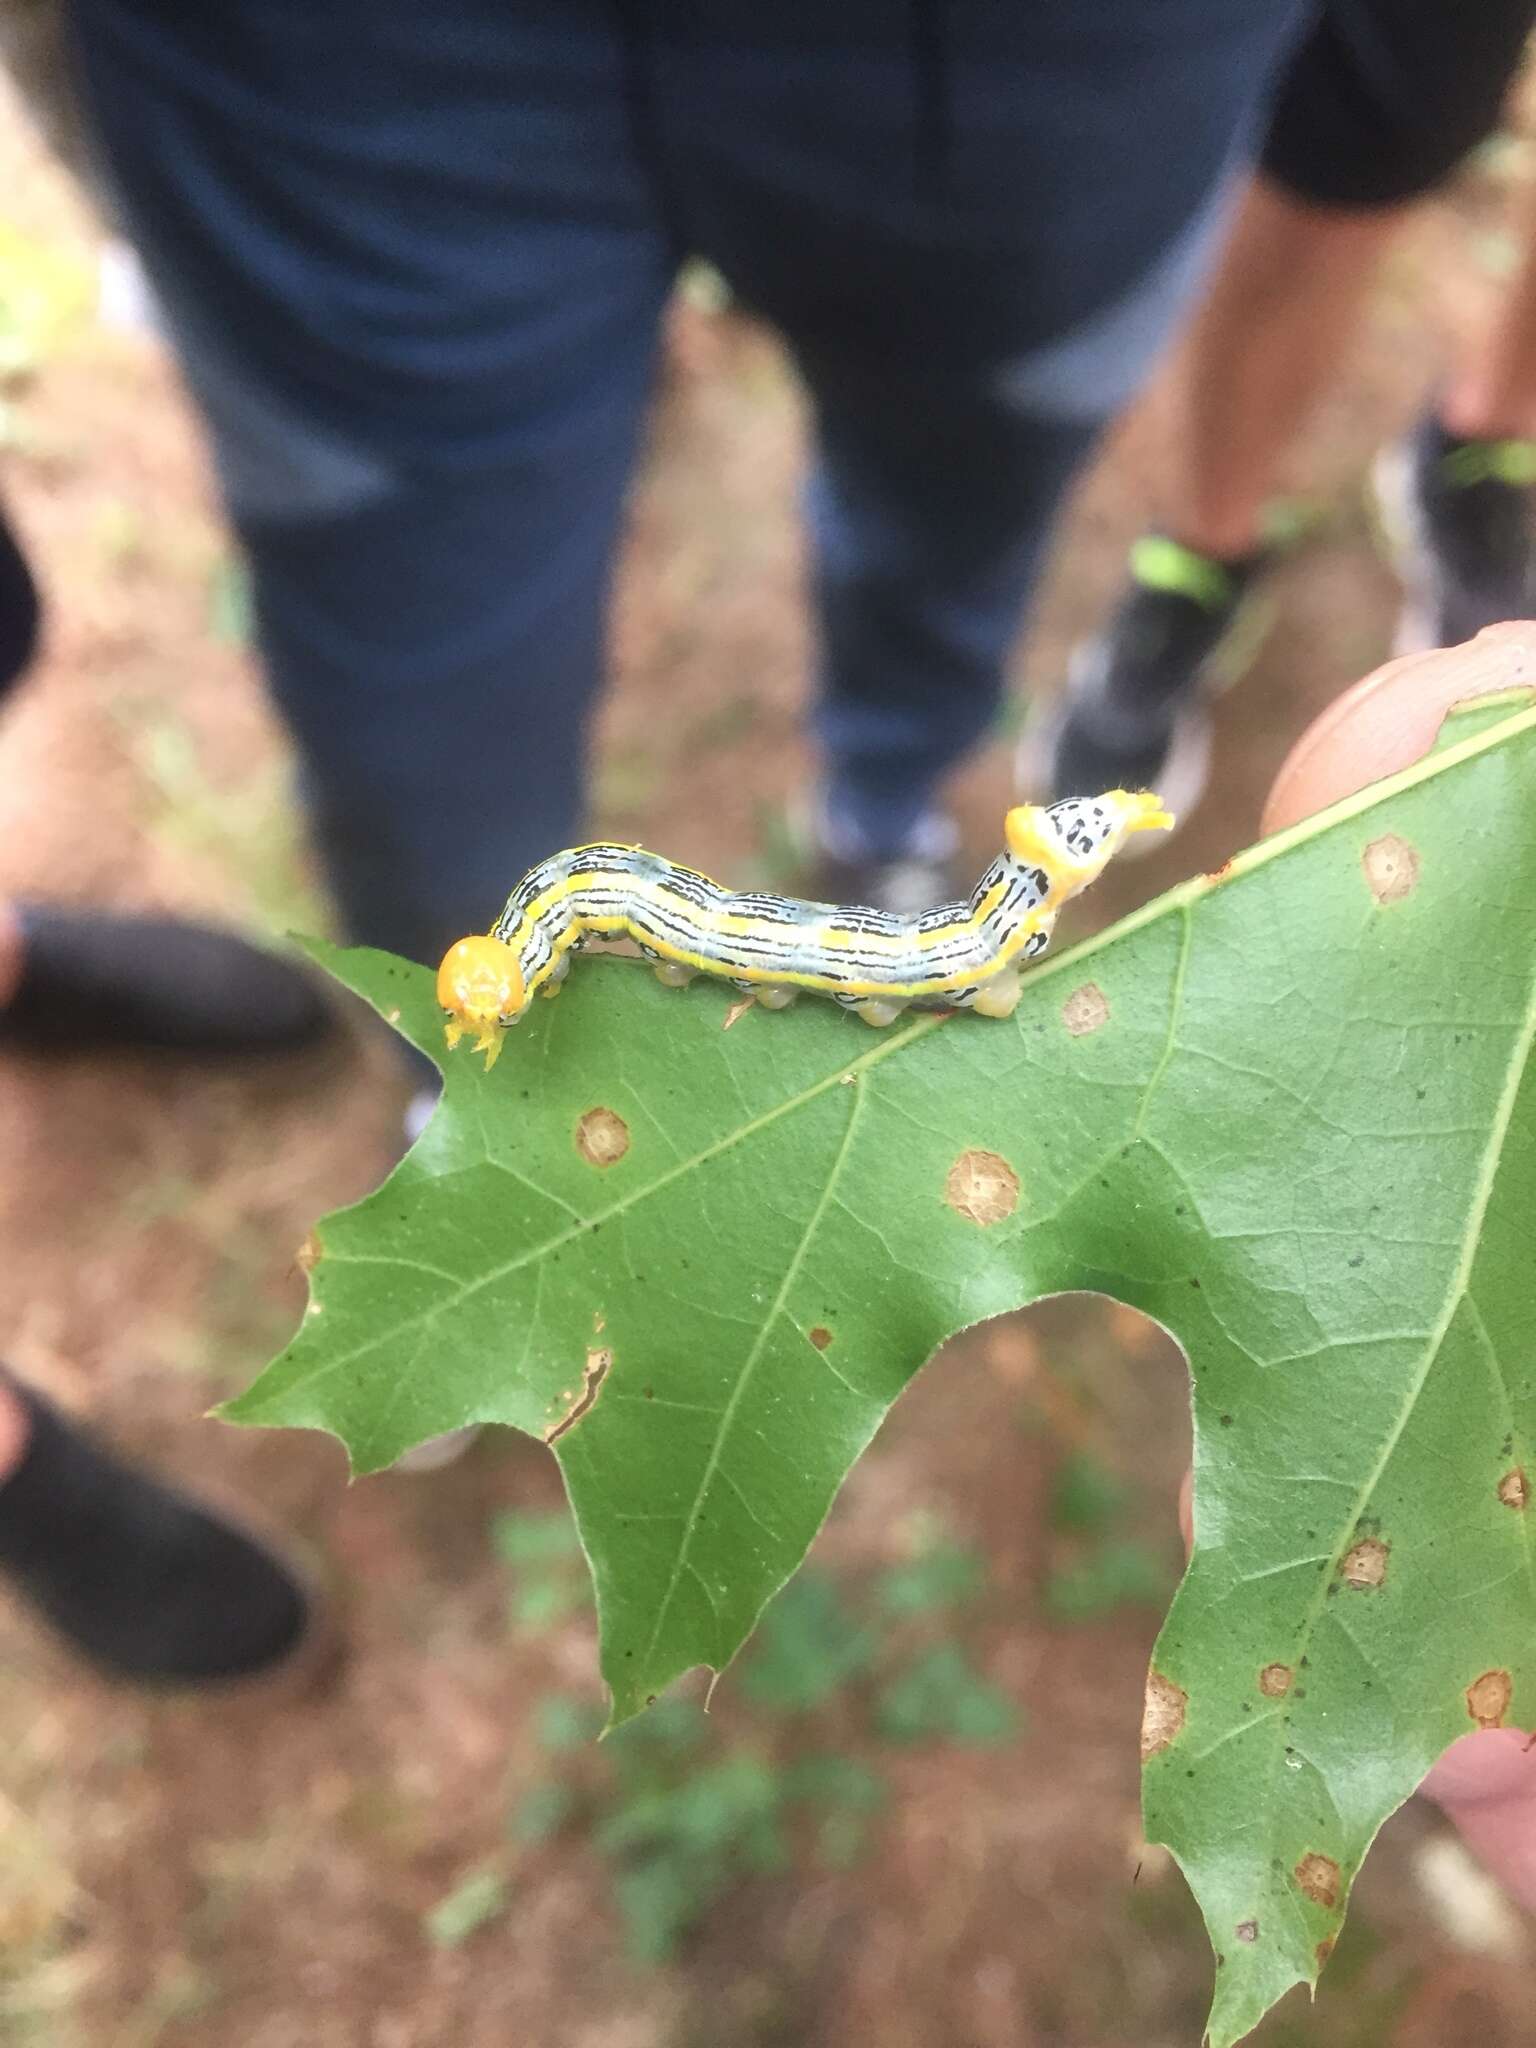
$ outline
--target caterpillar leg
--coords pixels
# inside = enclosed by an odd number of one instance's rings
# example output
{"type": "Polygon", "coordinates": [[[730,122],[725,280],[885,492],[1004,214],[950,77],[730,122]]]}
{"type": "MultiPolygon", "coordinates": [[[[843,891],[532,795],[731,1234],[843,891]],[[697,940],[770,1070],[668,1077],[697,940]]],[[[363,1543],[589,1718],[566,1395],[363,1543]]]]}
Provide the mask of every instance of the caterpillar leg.
{"type": "Polygon", "coordinates": [[[562,954],[555,962],[539,992],[544,999],[553,999],[558,993],[570,970],[570,960],[568,954],[562,954]]]}
{"type": "Polygon", "coordinates": [[[658,981],[666,986],[680,988],[687,986],[696,976],[697,970],[678,962],[662,961],[656,964],[653,970],[658,981]]]}
{"type": "Polygon", "coordinates": [[[1021,992],[1019,975],[1016,968],[1006,968],[983,984],[977,991],[970,1006],[979,1015],[997,1019],[1005,1019],[1013,1013],[1020,999],[1021,992]]]}
{"type": "Polygon", "coordinates": [[[904,1002],[878,998],[866,998],[849,1005],[867,1024],[874,1028],[884,1028],[893,1023],[907,1006],[904,1002]]]}
{"type": "Polygon", "coordinates": [[[755,997],[758,1004],[765,1009],[776,1011],[787,1009],[796,1001],[800,991],[793,986],[773,985],[761,985],[756,988],[755,997]]]}

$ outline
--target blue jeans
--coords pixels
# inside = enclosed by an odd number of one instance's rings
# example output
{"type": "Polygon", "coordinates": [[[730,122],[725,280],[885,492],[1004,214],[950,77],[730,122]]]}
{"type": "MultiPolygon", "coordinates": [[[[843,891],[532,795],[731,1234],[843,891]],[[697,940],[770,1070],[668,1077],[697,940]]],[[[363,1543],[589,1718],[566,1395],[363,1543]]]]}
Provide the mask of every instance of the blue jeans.
{"type": "Polygon", "coordinates": [[[352,935],[429,960],[462,930],[487,926],[523,868],[576,835],[611,561],[654,368],[659,317],[680,259],[701,253],[787,337],[814,401],[820,456],[810,495],[820,648],[815,719],[838,812],[877,849],[896,846],[997,712],[1004,663],[1060,496],[1103,423],[1130,397],[1199,272],[1230,166],[1294,24],[1286,0],[633,0],[73,0],[75,31],[106,170],[158,291],[212,434],[228,508],[253,568],[262,653],[305,766],[318,841],[352,935]]]}

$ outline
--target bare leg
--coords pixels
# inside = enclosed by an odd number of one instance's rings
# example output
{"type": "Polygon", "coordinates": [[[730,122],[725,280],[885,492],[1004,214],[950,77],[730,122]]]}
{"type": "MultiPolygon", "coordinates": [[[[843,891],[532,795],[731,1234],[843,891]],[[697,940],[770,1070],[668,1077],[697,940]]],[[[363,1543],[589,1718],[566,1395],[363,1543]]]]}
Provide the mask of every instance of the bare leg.
{"type": "Polygon", "coordinates": [[[1174,361],[1169,402],[1170,446],[1163,530],[1198,553],[1232,559],[1248,554],[1261,539],[1261,517],[1284,455],[1334,378],[1339,358],[1355,333],[1380,257],[1412,209],[1407,205],[1362,209],[1323,208],[1302,202],[1260,177],[1246,193],[1215,277],[1174,361]]]}
{"type": "Polygon", "coordinates": [[[786,1009],[794,1003],[800,992],[795,986],[765,985],[756,989],[756,1001],[763,1008],[774,1011],[786,1009]]]}
{"type": "Polygon", "coordinates": [[[681,988],[687,986],[695,977],[697,970],[677,962],[663,961],[655,965],[654,970],[657,979],[665,986],[681,988]]]}
{"type": "Polygon", "coordinates": [[[1528,208],[1524,254],[1519,273],[1504,298],[1498,315],[1451,379],[1440,410],[1442,423],[1455,435],[1481,440],[1536,439],[1536,208],[1528,208]]]}
{"type": "Polygon", "coordinates": [[[24,941],[21,924],[10,905],[0,900],[0,1010],[4,1010],[10,1003],[20,985],[23,968],[24,941]]]}
{"type": "Polygon", "coordinates": [[[7,1381],[0,1377],[0,1485],[4,1484],[20,1462],[30,1437],[30,1418],[27,1408],[7,1381]]]}

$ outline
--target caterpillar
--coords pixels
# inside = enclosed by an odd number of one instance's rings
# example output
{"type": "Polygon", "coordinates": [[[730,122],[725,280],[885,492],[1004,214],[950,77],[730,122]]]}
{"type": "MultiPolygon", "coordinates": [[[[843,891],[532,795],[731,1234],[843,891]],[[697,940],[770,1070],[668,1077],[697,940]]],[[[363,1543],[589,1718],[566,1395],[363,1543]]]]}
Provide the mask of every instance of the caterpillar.
{"type": "Polygon", "coordinates": [[[767,1009],[784,1009],[804,990],[829,997],[873,1026],[888,1026],[907,1007],[972,1009],[987,1017],[1006,1018],[1020,1000],[1019,969],[1046,949],[1060,906],[1091,884],[1130,833],[1171,827],[1174,819],[1151,793],[1114,790],[1095,798],[1015,807],[1005,817],[1005,850],[989,866],[969,898],[913,915],[805,901],[771,893],[727,891],[706,876],[639,847],[596,842],[540,861],[518,884],[488,935],[462,938],[444,956],[436,982],[450,1050],[468,1033],[492,1066],[506,1030],[520,1020],[535,995],[555,996],[575,954],[591,938],[633,940],[665,984],[682,987],[700,973],[728,980],[767,1009]]]}

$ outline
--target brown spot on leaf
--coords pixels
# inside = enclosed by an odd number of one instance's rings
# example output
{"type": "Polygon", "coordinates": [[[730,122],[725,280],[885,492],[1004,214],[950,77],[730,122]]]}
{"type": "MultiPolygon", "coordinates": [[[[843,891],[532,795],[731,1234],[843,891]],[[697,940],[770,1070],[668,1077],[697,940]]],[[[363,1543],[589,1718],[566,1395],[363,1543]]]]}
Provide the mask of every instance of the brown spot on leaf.
{"type": "Polygon", "coordinates": [[[809,1341],[820,1351],[824,1351],[832,1342],[832,1332],[824,1326],[815,1326],[809,1333],[809,1341]]]}
{"type": "Polygon", "coordinates": [[[629,1130],[624,1120],[608,1107],[597,1106],[582,1114],[576,1128],[576,1145],[579,1153],[588,1163],[601,1169],[612,1166],[625,1156],[630,1146],[629,1130]]]}
{"type": "Polygon", "coordinates": [[[1184,1724],[1188,1701],[1188,1693],[1155,1670],[1150,1670],[1146,1682],[1144,1712],[1140,1738],[1141,1760],[1145,1763],[1168,1747],[1180,1733],[1184,1724]]]}
{"type": "Polygon", "coordinates": [[[317,1230],[311,1229],[306,1236],[295,1255],[295,1262],[299,1269],[306,1274],[312,1273],[322,1258],[324,1248],[317,1230]]]}
{"type": "Polygon", "coordinates": [[[1233,867],[1233,860],[1229,857],[1214,870],[1206,873],[1205,878],[1210,885],[1218,885],[1228,877],[1233,867]]]}
{"type": "Polygon", "coordinates": [[[1397,835],[1387,834],[1369,844],[1364,850],[1362,863],[1367,883],[1377,903],[1388,904],[1403,900],[1413,891],[1419,878],[1420,864],[1417,849],[1397,835]]]}
{"type": "Polygon", "coordinates": [[[1528,1506],[1530,1494],[1527,1476],[1523,1468],[1515,1467],[1501,1478],[1496,1491],[1500,1502],[1513,1510],[1522,1511],[1528,1506]]]}
{"type": "Polygon", "coordinates": [[[1001,1155],[974,1148],[961,1154],[953,1164],[946,1179],[945,1198],[949,1206],[962,1216],[981,1227],[993,1225],[1007,1218],[1017,1207],[1020,1190],[1019,1176],[1001,1155]]]}
{"type": "Polygon", "coordinates": [[[1257,1941],[1259,1930],[1257,1921],[1253,1919],[1247,1919],[1237,1924],[1235,1931],[1237,1939],[1241,1942],[1252,1944],[1257,1941]]]}
{"type": "Polygon", "coordinates": [[[1307,1899],[1332,1911],[1338,1904],[1341,1874],[1338,1864],[1331,1859],[1316,1852],[1308,1852],[1295,1867],[1294,1874],[1298,1886],[1307,1899]]]}
{"type": "Polygon", "coordinates": [[[727,1010],[722,1025],[722,1030],[728,1030],[744,1015],[755,1006],[755,997],[747,996],[732,1003],[727,1010]]]}
{"type": "Polygon", "coordinates": [[[1075,1037],[1089,1035],[1101,1029],[1110,1018],[1110,1008],[1106,997],[1097,985],[1090,982],[1073,991],[1064,1002],[1061,1015],[1068,1032],[1075,1037]]]}
{"type": "Polygon", "coordinates": [[[1374,1538],[1366,1538],[1355,1544],[1343,1558],[1339,1567],[1339,1575],[1345,1585],[1356,1590],[1372,1590],[1380,1587],[1385,1580],[1390,1546],[1374,1538]]]}
{"type": "Polygon", "coordinates": [[[1325,1966],[1333,1951],[1335,1944],[1335,1937],[1326,1937],[1317,1944],[1314,1953],[1319,1968],[1325,1966]]]}
{"type": "MultiPolygon", "coordinates": [[[[613,1352],[609,1347],[588,1349],[582,1388],[574,1403],[560,1419],[544,1432],[544,1441],[550,1445],[572,1428],[593,1406],[613,1361],[613,1352]]],[[[561,1399],[570,1400],[570,1394],[563,1389],[561,1399]]]]}
{"type": "Polygon", "coordinates": [[[1510,1672],[1502,1668],[1485,1671],[1466,1690],[1467,1710],[1472,1719],[1483,1729],[1501,1728],[1508,1712],[1513,1690],[1510,1672]]]}
{"type": "Polygon", "coordinates": [[[1293,1674],[1290,1666],[1277,1662],[1266,1666],[1259,1672],[1258,1685],[1262,1694],[1270,1698],[1282,1698],[1289,1692],[1293,1681],[1293,1674]]]}

